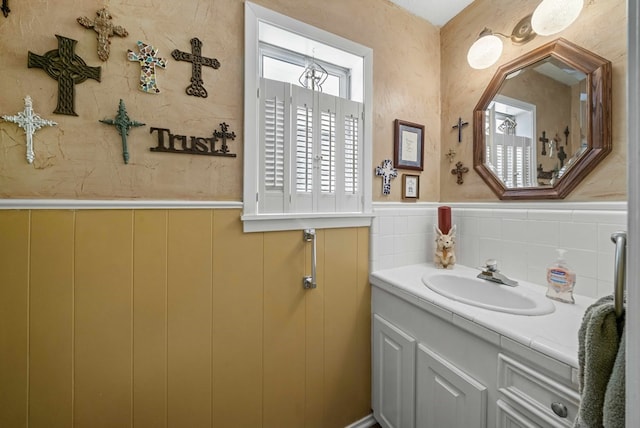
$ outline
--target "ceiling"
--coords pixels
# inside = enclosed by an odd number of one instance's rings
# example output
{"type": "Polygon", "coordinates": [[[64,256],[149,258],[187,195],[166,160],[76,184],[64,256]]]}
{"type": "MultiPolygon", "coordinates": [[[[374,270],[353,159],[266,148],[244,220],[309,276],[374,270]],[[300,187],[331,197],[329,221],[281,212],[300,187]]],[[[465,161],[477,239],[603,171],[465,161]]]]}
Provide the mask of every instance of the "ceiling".
{"type": "Polygon", "coordinates": [[[450,19],[456,15],[474,0],[390,0],[395,4],[424,19],[437,26],[442,26],[447,23],[450,19]]]}

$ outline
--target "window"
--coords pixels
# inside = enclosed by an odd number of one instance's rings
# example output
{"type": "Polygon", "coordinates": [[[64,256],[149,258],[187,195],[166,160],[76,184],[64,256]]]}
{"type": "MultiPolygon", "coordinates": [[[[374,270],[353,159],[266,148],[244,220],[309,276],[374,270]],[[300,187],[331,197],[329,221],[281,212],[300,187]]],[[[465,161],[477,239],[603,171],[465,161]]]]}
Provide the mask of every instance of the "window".
{"type": "Polygon", "coordinates": [[[485,158],[488,166],[502,181],[507,188],[513,188],[532,187],[537,185],[535,140],[530,136],[535,135],[535,106],[506,96],[497,95],[485,113],[487,142],[492,140],[492,144],[486,144],[485,158]]]}
{"type": "Polygon", "coordinates": [[[245,5],[245,79],[244,212],[242,217],[245,231],[285,230],[312,227],[342,227],[371,225],[371,174],[364,173],[371,165],[371,136],[372,50],[251,3],[245,5]],[[312,68],[323,72],[321,87],[303,87],[305,73],[312,68]]]}

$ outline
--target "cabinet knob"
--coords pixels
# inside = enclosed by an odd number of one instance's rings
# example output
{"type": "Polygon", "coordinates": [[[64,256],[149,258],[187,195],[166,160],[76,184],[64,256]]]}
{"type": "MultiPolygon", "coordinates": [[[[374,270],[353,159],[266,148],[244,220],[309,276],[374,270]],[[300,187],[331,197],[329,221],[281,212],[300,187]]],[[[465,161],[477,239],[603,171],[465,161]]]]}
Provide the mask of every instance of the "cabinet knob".
{"type": "Polygon", "coordinates": [[[562,418],[566,418],[568,415],[568,411],[567,407],[563,404],[559,402],[554,402],[551,404],[551,408],[556,415],[562,418]]]}

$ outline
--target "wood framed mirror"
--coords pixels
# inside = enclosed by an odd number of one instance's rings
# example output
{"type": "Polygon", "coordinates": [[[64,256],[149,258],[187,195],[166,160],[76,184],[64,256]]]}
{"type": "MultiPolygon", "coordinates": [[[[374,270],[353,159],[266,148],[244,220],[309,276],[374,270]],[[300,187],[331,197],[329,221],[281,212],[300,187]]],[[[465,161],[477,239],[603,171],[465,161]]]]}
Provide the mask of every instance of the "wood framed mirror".
{"type": "Polygon", "coordinates": [[[612,73],[611,62],[580,47],[560,38],[499,67],[474,109],[473,118],[473,146],[474,168],[500,199],[564,199],[612,149],[611,128],[611,85],[612,73]]]}

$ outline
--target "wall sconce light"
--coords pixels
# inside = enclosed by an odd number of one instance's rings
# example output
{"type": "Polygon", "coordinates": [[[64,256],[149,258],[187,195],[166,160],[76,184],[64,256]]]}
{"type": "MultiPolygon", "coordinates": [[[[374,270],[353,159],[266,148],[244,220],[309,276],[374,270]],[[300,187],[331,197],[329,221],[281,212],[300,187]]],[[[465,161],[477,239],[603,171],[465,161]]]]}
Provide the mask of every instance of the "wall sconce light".
{"type": "Polygon", "coordinates": [[[482,69],[487,68],[494,64],[502,54],[503,42],[498,36],[511,40],[513,44],[524,44],[533,39],[536,35],[547,36],[563,31],[577,19],[583,7],[584,0],[543,0],[534,11],[533,14],[527,16],[517,23],[510,36],[493,31],[485,27],[468,51],[467,60],[470,66],[475,69],[482,69]]]}

